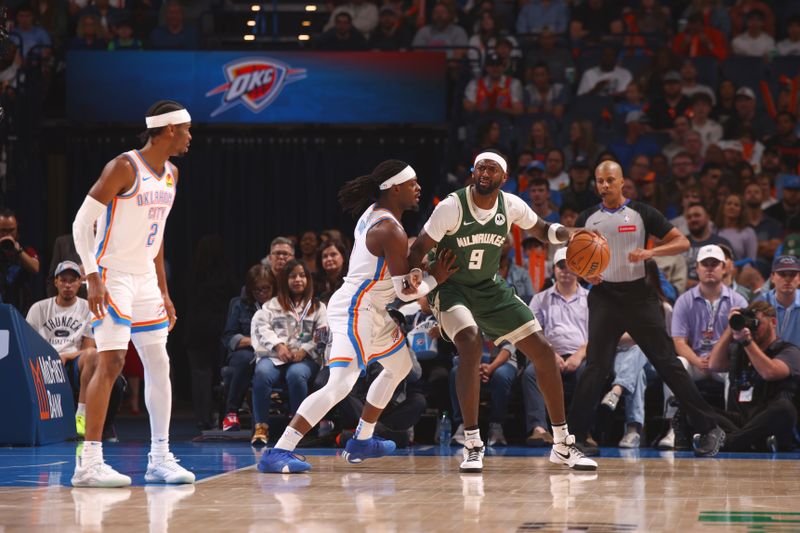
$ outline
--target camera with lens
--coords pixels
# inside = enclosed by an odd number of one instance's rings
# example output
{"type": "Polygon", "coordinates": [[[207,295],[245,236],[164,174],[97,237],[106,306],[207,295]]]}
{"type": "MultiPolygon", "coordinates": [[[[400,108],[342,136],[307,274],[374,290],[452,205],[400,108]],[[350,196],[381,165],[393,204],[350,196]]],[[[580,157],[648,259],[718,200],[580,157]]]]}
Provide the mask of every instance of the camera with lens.
{"type": "Polygon", "coordinates": [[[759,319],[755,317],[755,312],[751,310],[743,310],[732,315],[729,320],[729,325],[732,330],[739,331],[744,330],[742,329],[747,328],[752,332],[759,326],[759,319]]]}
{"type": "Polygon", "coordinates": [[[7,252],[16,251],[16,249],[15,245],[13,241],[9,239],[5,239],[7,240],[0,241],[0,251],[7,252]]]}

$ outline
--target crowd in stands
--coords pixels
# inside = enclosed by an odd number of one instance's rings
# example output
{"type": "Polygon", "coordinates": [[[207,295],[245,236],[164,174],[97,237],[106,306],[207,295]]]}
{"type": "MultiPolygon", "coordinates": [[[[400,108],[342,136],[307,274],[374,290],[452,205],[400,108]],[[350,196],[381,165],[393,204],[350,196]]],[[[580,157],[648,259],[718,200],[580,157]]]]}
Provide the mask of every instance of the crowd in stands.
{"type": "MultiPolygon", "coordinates": [[[[522,196],[544,220],[572,225],[581,211],[598,202],[592,172],[601,160],[617,160],[625,170],[624,196],[658,207],[689,239],[691,247],[683,256],[659,257],[648,266],[648,280],[661,291],[666,323],[684,367],[721,409],[740,410],[745,423],[755,415],[742,378],[779,383],[781,400],[796,394],[800,365],[786,355],[789,373],[728,367],[713,350],[722,341],[748,341],[727,326],[731,309],[749,307],[765,329],[751,341],[780,359],[774,338],[800,346],[800,48],[800,9],[788,2],[696,0],[678,2],[590,0],[469,1],[351,0],[329,3],[330,18],[313,43],[320,50],[372,50],[445,49],[452,83],[451,145],[438,197],[469,182],[469,165],[477,152],[492,148],[506,155],[511,166],[504,190],[522,196]]],[[[220,289],[211,331],[221,332],[222,364],[210,370],[206,355],[190,356],[197,421],[202,430],[217,425],[211,411],[217,410],[224,431],[240,430],[242,408],[252,409],[253,443],[268,441],[270,419],[277,411],[290,416],[307,394],[325,382],[327,358],[326,303],[346,274],[350,239],[335,230],[275,238],[262,262],[251,267],[243,278],[220,289]],[[211,393],[218,370],[222,376],[224,407],[215,408],[211,393]]],[[[160,2],[156,0],[70,0],[63,14],[58,1],[13,5],[18,57],[50,47],[104,50],[197,48],[197,16],[213,2],[160,2]]],[[[568,394],[585,364],[588,287],[565,267],[563,251],[514,230],[502,255],[501,274],[533,309],[556,352],[568,394]]],[[[451,383],[459,361],[424,302],[398,308],[395,316],[411,342],[414,369],[398,391],[378,433],[409,442],[425,409],[453,412],[456,441],[464,436],[451,383]]],[[[486,346],[480,377],[485,386],[488,445],[506,445],[505,431],[515,424],[533,447],[553,442],[533,367],[509,345],[486,346]]],[[[643,444],[648,420],[680,420],[680,409],[636,345],[624,335],[600,410],[614,411],[624,402],[620,447],[635,448],[643,444]],[[648,387],[664,397],[660,402],[645,402],[648,387]]],[[[39,270],[37,251],[21,246],[13,212],[0,213],[0,257],[5,261],[3,299],[27,312],[26,275],[39,270]]],[[[357,387],[329,418],[338,430],[351,429],[366,387],[357,387]]],[[[776,422],[742,447],[764,448],[767,435],[782,448],[791,446],[791,432],[776,422]]],[[[687,446],[680,422],[662,426],[656,443],[665,449],[687,446]]],[[[49,271],[57,289],[60,282],[53,262],[49,271]]],[[[0,79],[17,63],[12,55],[0,79]]],[[[361,379],[374,380],[374,369],[361,379]]]]}

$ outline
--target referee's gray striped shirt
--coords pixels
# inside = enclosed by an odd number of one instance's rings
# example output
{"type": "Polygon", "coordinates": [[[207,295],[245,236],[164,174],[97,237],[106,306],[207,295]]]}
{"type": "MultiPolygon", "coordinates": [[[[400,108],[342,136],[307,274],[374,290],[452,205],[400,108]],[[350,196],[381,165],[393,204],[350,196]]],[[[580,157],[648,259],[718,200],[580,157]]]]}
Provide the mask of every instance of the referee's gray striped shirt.
{"type": "Polygon", "coordinates": [[[576,222],[575,226],[598,231],[608,240],[611,256],[609,265],[602,275],[604,281],[615,282],[625,282],[640,279],[645,276],[644,262],[630,263],[627,255],[637,247],[644,248],[649,234],[661,239],[674,227],[661,213],[651,206],[637,201],[628,200],[617,210],[609,210],[601,204],[590,208],[581,213],[576,222]]]}

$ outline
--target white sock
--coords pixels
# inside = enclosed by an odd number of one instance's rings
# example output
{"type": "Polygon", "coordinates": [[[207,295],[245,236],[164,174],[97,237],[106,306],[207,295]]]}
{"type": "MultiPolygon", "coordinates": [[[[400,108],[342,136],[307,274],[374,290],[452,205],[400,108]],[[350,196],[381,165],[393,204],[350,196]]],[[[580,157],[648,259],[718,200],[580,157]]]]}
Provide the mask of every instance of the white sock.
{"type": "Polygon", "coordinates": [[[288,451],[294,451],[300,441],[304,435],[291,426],[287,426],[283,434],[276,444],[274,448],[288,451]]]}
{"type": "Polygon", "coordinates": [[[168,436],[164,436],[160,437],[151,437],[151,448],[150,453],[155,459],[160,460],[169,453],[169,440],[168,436]]]}
{"type": "Polygon", "coordinates": [[[103,462],[102,442],[98,441],[84,441],[81,453],[81,464],[86,465],[93,464],[99,462],[103,462]]]}
{"type": "Polygon", "coordinates": [[[355,436],[356,440],[365,440],[369,439],[373,436],[374,430],[376,423],[370,423],[361,418],[355,432],[355,436]]]}
{"type": "Polygon", "coordinates": [[[474,429],[472,430],[465,430],[464,432],[465,438],[465,442],[473,441],[477,441],[482,442],[480,436],[480,430],[478,429],[474,429]]]}
{"type": "Polygon", "coordinates": [[[550,427],[552,427],[554,440],[557,443],[564,442],[569,434],[569,433],[566,421],[565,423],[558,425],[554,424],[550,427]]]}
{"type": "Polygon", "coordinates": [[[86,404],[84,403],[78,403],[77,409],[76,412],[76,416],[85,416],[86,410],[86,404]]]}

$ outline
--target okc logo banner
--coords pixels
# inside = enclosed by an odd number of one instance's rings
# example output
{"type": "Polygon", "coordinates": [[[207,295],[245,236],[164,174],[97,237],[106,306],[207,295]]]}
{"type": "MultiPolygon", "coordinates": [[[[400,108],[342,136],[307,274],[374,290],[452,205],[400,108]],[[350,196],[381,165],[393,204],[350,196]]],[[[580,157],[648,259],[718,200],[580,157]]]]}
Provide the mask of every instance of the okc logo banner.
{"type": "Polygon", "coordinates": [[[280,95],[285,85],[307,78],[306,69],[293,69],[281,61],[262,57],[241,58],[226,64],[223,69],[227,82],[212,89],[206,93],[206,98],[222,93],[222,105],[212,112],[210,116],[214,117],[239,104],[244,104],[252,113],[258,113],[270,105],[280,95]]]}

